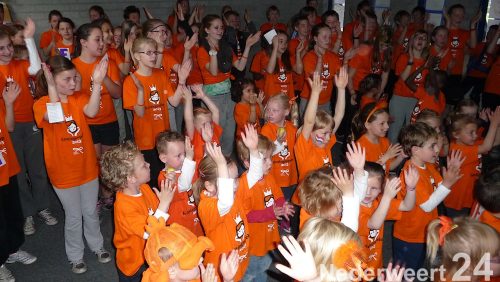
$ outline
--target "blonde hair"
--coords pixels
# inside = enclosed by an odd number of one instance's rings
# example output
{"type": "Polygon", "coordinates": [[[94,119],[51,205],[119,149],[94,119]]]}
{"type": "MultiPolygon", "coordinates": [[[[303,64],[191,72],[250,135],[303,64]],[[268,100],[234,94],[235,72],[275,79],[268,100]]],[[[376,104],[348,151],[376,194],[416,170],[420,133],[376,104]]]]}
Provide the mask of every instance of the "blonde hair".
{"type": "Polygon", "coordinates": [[[334,207],[340,208],[342,201],[342,192],[333,182],[330,175],[321,169],[318,169],[308,173],[298,187],[299,191],[299,197],[303,208],[310,214],[314,216],[319,216],[323,213],[334,207]]]}
{"type": "Polygon", "coordinates": [[[460,133],[465,127],[466,126],[470,124],[478,124],[478,120],[474,117],[464,114],[454,114],[450,116],[449,134],[450,132],[450,138],[456,139],[454,135],[460,133]]]}
{"type": "Polygon", "coordinates": [[[336,279],[339,277],[332,276],[327,273],[321,273],[323,272],[320,266],[325,266],[329,271],[331,266],[335,270],[336,270],[334,266],[332,266],[332,257],[335,256],[335,252],[343,245],[349,242],[355,242],[361,249],[361,242],[357,234],[349,228],[342,224],[318,217],[313,217],[307,221],[298,237],[298,241],[302,241],[307,240],[311,248],[312,253],[317,269],[320,274],[321,281],[345,281],[336,279]]]}
{"type": "MultiPolygon", "coordinates": [[[[266,137],[260,134],[258,136],[258,143],[257,148],[260,153],[264,154],[268,151],[274,149],[274,143],[272,142],[266,137]]],[[[237,143],[237,148],[238,156],[242,162],[247,161],[249,161],[250,157],[250,152],[248,148],[243,142],[242,140],[238,140],[237,143]]]]}
{"type": "MultiPolygon", "coordinates": [[[[205,186],[206,181],[216,184],[216,179],[217,181],[218,175],[217,166],[215,162],[211,157],[207,155],[203,158],[198,166],[198,178],[192,187],[193,192],[193,196],[197,205],[199,204],[200,199],[200,195],[205,186]]],[[[228,166],[234,162],[230,158],[226,157],[226,161],[228,166]]]]}
{"type": "Polygon", "coordinates": [[[299,111],[298,106],[296,102],[290,100],[289,96],[283,93],[278,93],[280,94],[273,95],[269,98],[267,103],[266,106],[271,102],[277,102],[283,109],[288,110],[289,110],[289,114],[291,122],[297,127],[299,127],[299,111]]]}
{"type": "Polygon", "coordinates": [[[313,131],[319,129],[323,129],[328,128],[333,129],[335,126],[335,122],[332,116],[325,111],[321,110],[320,110],[318,111],[317,111],[313,128],[313,131]]]}
{"type": "Polygon", "coordinates": [[[455,256],[460,253],[466,254],[470,259],[469,267],[462,275],[473,275],[473,280],[478,280],[478,278],[472,270],[476,267],[485,254],[489,253],[492,258],[498,255],[500,251],[500,240],[498,232],[490,226],[468,217],[460,217],[453,219],[454,226],[444,237],[444,243],[439,247],[439,232],[442,226],[439,219],[431,221],[427,230],[427,259],[432,267],[438,267],[442,264],[446,271],[446,276],[451,278],[460,268],[464,266],[464,261],[460,258],[457,263],[455,256]]]}
{"type": "Polygon", "coordinates": [[[143,45],[151,45],[156,51],[157,47],[157,42],[153,39],[145,37],[138,37],[140,38],[136,38],[133,43],[132,50],[133,53],[140,52],[143,45]]]}
{"type": "Polygon", "coordinates": [[[100,160],[100,164],[101,180],[110,191],[120,191],[127,185],[128,177],[134,173],[134,159],[141,154],[141,153],[135,144],[130,141],[129,141],[113,147],[109,150],[103,153],[100,160]]]}

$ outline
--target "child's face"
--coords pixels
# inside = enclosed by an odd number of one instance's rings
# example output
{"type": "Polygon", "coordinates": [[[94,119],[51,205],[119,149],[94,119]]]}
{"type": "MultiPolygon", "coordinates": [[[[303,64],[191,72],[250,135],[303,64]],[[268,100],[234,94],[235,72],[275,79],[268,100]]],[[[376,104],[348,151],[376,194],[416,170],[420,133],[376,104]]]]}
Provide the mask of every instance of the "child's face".
{"type": "Polygon", "coordinates": [[[95,57],[100,57],[104,49],[104,43],[101,29],[99,28],[93,28],[91,32],[87,39],[88,40],[82,39],[81,41],[83,48],[91,55],[95,57]]]}
{"type": "Polygon", "coordinates": [[[134,159],[133,163],[134,169],[133,176],[136,180],[136,183],[141,184],[142,184],[146,183],[150,181],[150,164],[144,160],[144,158],[142,154],[138,154],[134,159]]]}
{"type": "Polygon", "coordinates": [[[103,35],[103,40],[105,44],[111,44],[113,40],[113,30],[111,26],[107,23],[104,23],[101,27],[101,28],[103,35]]]}
{"type": "Polygon", "coordinates": [[[271,123],[278,124],[280,124],[284,122],[289,113],[289,109],[284,109],[280,103],[274,100],[271,100],[267,103],[265,111],[266,120],[271,123]]]}
{"type": "Polygon", "coordinates": [[[477,134],[477,125],[473,123],[471,123],[466,125],[461,129],[460,129],[458,133],[454,134],[454,137],[459,141],[467,145],[474,145],[478,137],[477,134]]]}
{"type": "Polygon", "coordinates": [[[141,44],[139,51],[134,53],[134,55],[138,62],[140,67],[154,68],[156,64],[157,56],[158,56],[155,52],[157,51],[154,45],[152,44],[141,44]],[[146,54],[151,51],[151,55],[146,54]]]}
{"type": "Polygon", "coordinates": [[[326,127],[328,128],[322,128],[314,130],[311,134],[311,137],[314,145],[320,148],[324,148],[329,142],[331,137],[332,131],[331,127],[326,127]]]}
{"type": "Polygon", "coordinates": [[[310,30],[310,26],[307,20],[302,20],[301,19],[295,28],[299,34],[300,35],[304,37],[308,35],[310,30]]]}
{"type": "Polygon", "coordinates": [[[282,54],[287,50],[288,46],[288,39],[286,35],[282,33],[280,33],[276,36],[278,36],[278,51],[281,55],[282,54]]]}
{"type": "Polygon", "coordinates": [[[90,21],[92,21],[96,20],[100,18],[100,15],[98,11],[94,10],[90,10],[89,13],[89,17],[90,21]]]}
{"type": "Polygon", "coordinates": [[[264,158],[263,159],[263,174],[266,175],[271,171],[272,163],[272,150],[268,150],[264,152],[262,152],[264,158]]]}
{"type": "Polygon", "coordinates": [[[276,10],[271,10],[268,15],[268,20],[271,22],[276,23],[279,19],[280,15],[278,11],[276,10]]]}
{"type": "Polygon", "coordinates": [[[378,197],[382,190],[382,178],[379,176],[369,176],[368,181],[367,189],[366,192],[365,197],[362,201],[363,204],[370,204],[378,197]]]}
{"type": "Polygon", "coordinates": [[[329,48],[331,40],[331,30],[326,28],[322,28],[319,32],[317,36],[314,37],[315,42],[318,47],[326,49],[329,48]]]}
{"type": "Polygon", "coordinates": [[[25,45],[24,38],[24,34],[22,30],[16,33],[15,36],[12,37],[12,41],[13,45],[25,45]]]}
{"type": "Polygon", "coordinates": [[[467,115],[471,117],[476,117],[478,112],[478,107],[476,106],[462,106],[460,109],[460,114],[467,115]]]}
{"type": "Polygon", "coordinates": [[[410,17],[406,15],[402,16],[400,20],[399,25],[403,26],[407,26],[408,25],[410,21],[410,17]]]}
{"type": "Polygon", "coordinates": [[[184,161],[185,157],[185,146],[184,142],[178,141],[174,141],[176,142],[169,142],[165,153],[160,154],[160,159],[165,163],[167,167],[174,168],[177,170],[182,168],[182,165],[184,161]]]}
{"type": "Polygon", "coordinates": [[[69,23],[65,22],[61,22],[59,25],[58,33],[66,40],[73,40],[73,29],[69,23]]]}
{"type": "Polygon", "coordinates": [[[434,44],[441,48],[444,48],[448,43],[448,31],[445,29],[440,29],[435,35],[433,38],[434,44]]]}
{"type": "Polygon", "coordinates": [[[212,123],[212,118],[211,114],[207,114],[198,114],[194,119],[194,126],[196,130],[200,133],[202,132],[202,128],[207,124],[209,125],[212,130],[213,130],[212,123]]]}
{"type": "Polygon", "coordinates": [[[255,95],[255,90],[253,85],[252,84],[249,84],[245,85],[242,91],[242,101],[249,103],[253,100],[255,101],[252,96],[255,95]]]}
{"type": "Polygon", "coordinates": [[[329,26],[331,30],[336,30],[339,25],[340,25],[339,20],[339,19],[334,16],[328,16],[325,21],[325,24],[329,26]]]}
{"type": "Polygon", "coordinates": [[[5,37],[1,39],[0,40],[0,64],[9,64],[12,59],[14,52],[13,44],[12,43],[9,37],[5,37]]]}
{"type": "Polygon", "coordinates": [[[151,29],[147,34],[148,37],[156,40],[158,42],[157,43],[166,45],[167,36],[168,30],[166,26],[162,24],[161,24],[151,28],[151,29]]]}
{"type": "Polygon", "coordinates": [[[113,39],[116,46],[120,46],[121,42],[121,38],[122,32],[121,28],[115,28],[114,32],[113,35],[114,33],[113,39]]]}
{"type": "Polygon", "coordinates": [[[57,25],[60,19],[60,17],[55,15],[56,16],[52,16],[50,19],[50,21],[49,21],[52,28],[53,29],[57,28],[57,25]]]}
{"type": "Polygon", "coordinates": [[[437,143],[437,138],[434,137],[429,139],[420,147],[416,147],[416,148],[413,153],[418,158],[425,163],[435,163],[439,153],[439,147],[437,143]]]}
{"type": "Polygon", "coordinates": [[[54,77],[54,79],[56,86],[57,91],[59,94],[68,96],[73,94],[77,86],[77,73],[76,69],[70,69],[72,70],[68,70],[57,73],[54,77]]]}
{"type": "Polygon", "coordinates": [[[315,26],[317,14],[315,13],[309,13],[307,16],[308,21],[309,25],[313,26],[314,24],[315,26]]]}
{"type": "Polygon", "coordinates": [[[378,137],[385,137],[388,131],[389,127],[389,114],[385,112],[384,112],[377,114],[375,119],[371,122],[366,122],[365,124],[365,128],[366,126],[368,132],[378,137]]]}
{"type": "Polygon", "coordinates": [[[464,9],[458,8],[456,8],[452,10],[450,15],[451,23],[454,25],[460,25],[463,21],[465,17],[465,13],[464,9]]]}
{"type": "Polygon", "coordinates": [[[412,47],[416,50],[418,51],[422,51],[427,45],[427,39],[428,41],[427,34],[421,33],[418,34],[416,34],[414,38],[412,47]]]}

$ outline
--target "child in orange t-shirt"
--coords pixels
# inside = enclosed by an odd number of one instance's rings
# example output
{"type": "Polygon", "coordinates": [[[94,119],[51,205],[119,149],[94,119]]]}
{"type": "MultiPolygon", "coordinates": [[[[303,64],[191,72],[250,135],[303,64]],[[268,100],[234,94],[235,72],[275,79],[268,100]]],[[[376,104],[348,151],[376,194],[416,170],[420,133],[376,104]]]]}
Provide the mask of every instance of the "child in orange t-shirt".
{"type": "Polygon", "coordinates": [[[354,118],[353,127],[356,137],[360,136],[357,141],[366,151],[366,160],[372,162],[382,165],[386,172],[386,176],[388,175],[390,170],[393,170],[399,166],[405,157],[399,144],[392,144],[386,136],[389,126],[389,114],[385,103],[378,104],[374,103],[370,103],[362,109],[360,113],[354,118]]]}
{"type": "MultiPolygon", "coordinates": [[[[184,97],[184,115],[186,134],[190,139],[194,147],[194,160],[198,166],[205,155],[205,144],[212,143],[220,144],[222,133],[222,129],[219,124],[219,110],[209,97],[204,92],[202,86],[198,84],[199,85],[191,85],[191,90],[195,92],[195,97],[189,92],[185,92],[184,97]],[[207,106],[208,110],[204,108],[200,107],[193,110],[193,104],[192,99],[194,98],[199,99],[207,106]]],[[[195,174],[195,179],[197,179],[197,171],[195,174]]]]}
{"type": "MultiPolygon", "coordinates": [[[[252,187],[240,187],[240,189],[249,189],[245,203],[246,216],[249,223],[249,230],[251,237],[257,239],[252,241],[249,248],[250,260],[248,268],[243,279],[246,281],[254,280],[259,281],[267,281],[267,276],[266,272],[272,261],[271,253],[276,249],[276,245],[280,242],[280,236],[278,224],[278,219],[286,219],[294,214],[294,209],[292,205],[287,203],[280,188],[277,184],[271,171],[272,162],[271,158],[274,145],[270,140],[259,134],[257,147],[259,152],[263,157],[263,178],[259,179],[252,187]]],[[[250,165],[250,153],[249,149],[242,141],[238,141],[237,148],[239,157],[247,170],[250,165]]],[[[246,170],[240,178],[240,183],[244,184],[248,181],[241,181],[248,178],[250,171],[246,170]]]]}
{"type": "Polygon", "coordinates": [[[61,35],[58,33],[57,26],[59,21],[62,17],[61,11],[56,10],[50,10],[48,17],[48,21],[50,25],[50,29],[42,33],[40,37],[39,47],[43,50],[43,55],[48,56],[53,48],[57,41],[62,39],[61,35]]]}
{"type": "Polygon", "coordinates": [[[377,74],[369,74],[364,78],[363,78],[359,84],[358,94],[356,99],[359,99],[359,108],[362,109],[367,105],[371,103],[379,103],[386,102],[385,94],[382,94],[381,88],[381,84],[382,80],[381,76],[377,74]]]}
{"type": "Polygon", "coordinates": [[[437,26],[433,31],[431,35],[432,43],[429,49],[429,55],[435,58],[434,65],[430,67],[436,70],[438,69],[449,72],[455,63],[455,61],[452,56],[450,50],[448,46],[448,29],[444,26],[437,26]]]}
{"type": "Polygon", "coordinates": [[[417,86],[414,81],[417,76],[421,75],[422,71],[430,66],[426,63],[418,68],[418,69],[407,78],[405,82],[407,86],[414,94],[418,101],[413,110],[411,118],[411,122],[415,122],[416,118],[422,111],[427,109],[435,111],[440,115],[444,112],[446,104],[445,97],[441,90],[442,90],[446,83],[446,79],[447,75],[445,71],[429,69],[423,85],[417,86]]]}
{"type": "MultiPolygon", "coordinates": [[[[124,92],[123,103],[124,109],[133,110],[133,128],[135,141],[141,151],[145,156],[146,161],[151,164],[151,171],[150,186],[154,186],[159,173],[164,166],[159,160],[157,151],[155,149],[155,138],[161,132],[170,129],[170,125],[168,111],[168,104],[175,106],[179,104],[182,96],[182,90],[180,86],[174,93],[163,71],[154,67],[156,62],[156,42],[148,38],[139,38],[134,41],[132,49],[133,55],[139,63],[139,69],[124,80],[124,92]]],[[[187,73],[182,72],[182,79],[185,80],[187,73]]]]}
{"type": "Polygon", "coordinates": [[[54,47],[51,51],[51,56],[60,55],[67,58],[71,60],[73,58],[74,50],[74,40],[73,31],[75,26],[72,20],[68,18],[63,17],[59,21],[57,28],[59,34],[61,35],[62,39],[57,41],[56,42],[54,47]]]}
{"type": "Polygon", "coordinates": [[[171,131],[160,132],[156,139],[156,146],[160,159],[165,166],[158,176],[158,184],[167,179],[173,182],[175,192],[173,200],[169,209],[170,218],[168,219],[167,224],[177,223],[187,228],[197,236],[203,236],[203,231],[199,219],[191,185],[197,164],[193,161],[194,153],[194,149],[191,144],[190,139],[177,132],[171,131]]]}
{"type": "Polygon", "coordinates": [[[20,195],[16,175],[20,172],[20,168],[12,142],[8,132],[13,130],[15,125],[14,116],[13,105],[20,92],[20,88],[17,83],[12,82],[7,87],[5,79],[1,83],[3,91],[1,96],[4,103],[0,107],[0,138],[2,142],[0,146],[0,215],[0,244],[2,247],[0,250],[0,266],[2,269],[2,278],[14,280],[12,273],[5,267],[5,263],[9,263],[20,262],[24,264],[29,264],[34,263],[38,258],[24,251],[18,250],[24,241],[23,230],[23,225],[24,221],[20,199],[20,195]]]}
{"type": "Polygon", "coordinates": [[[303,59],[307,51],[309,44],[311,28],[309,24],[308,20],[306,16],[299,16],[294,23],[294,29],[297,33],[297,37],[292,39],[288,43],[288,49],[290,56],[291,62],[294,68],[293,71],[292,76],[294,83],[294,89],[296,94],[300,94],[303,90],[305,81],[303,73],[303,59]]]}
{"type": "Polygon", "coordinates": [[[260,121],[263,117],[263,110],[264,108],[262,104],[264,99],[264,94],[261,90],[258,95],[255,83],[252,80],[244,79],[236,82],[232,89],[234,100],[238,101],[234,109],[234,119],[236,123],[236,139],[240,139],[242,131],[244,133],[244,127],[248,124],[252,126],[260,133],[260,127],[261,129],[260,121]]]}
{"type": "MultiPolygon", "coordinates": [[[[33,217],[38,213],[47,225],[57,224],[57,219],[53,217],[48,209],[50,202],[50,193],[51,187],[47,176],[43,153],[43,133],[37,126],[33,114],[35,84],[33,78],[41,68],[41,61],[34,41],[35,25],[33,21],[28,18],[23,33],[29,60],[18,60],[13,57],[14,52],[7,52],[0,64],[0,75],[3,85],[14,83],[19,86],[20,92],[14,103],[14,117],[16,125],[10,135],[22,171],[17,178],[20,194],[21,206],[26,219],[25,226],[25,235],[31,235],[36,232],[33,217]]],[[[12,42],[7,31],[3,28],[0,32],[0,39],[6,51],[12,42]]]]}
{"type": "Polygon", "coordinates": [[[365,169],[369,174],[366,194],[361,202],[359,217],[359,225],[358,232],[368,258],[367,261],[368,267],[372,268],[376,273],[382,266],[383,258],[382,251],[382,247],[384,232],[384,220],[399,220],[401,216],[401,211],[409,211],[413,209],[415,204],[415,186],[418,179],[418,171],[414,168],[410,168],[405,174],[406,187],[413,187],[412,189],[407,188],[408,192],[403,200],[398,200],[394,199],[401,188],[401,183],[400,178],[386,179],[384,169],[380,164],[371,162],[366,162],[365,169]]]}
{"type": "Polygon", "coordinates": [[[343,47],[343,39],[342,32],[339,19],[339,14],[333,10],[329,10],[324,13],[321,17],[323,23],[329,26],[332,33],[331,38],[330,45],[330,49],[333,53],[337,54],[342,62],[344,55],[345,51],[343,47]]]}
{"type": "Polygon", "coordinates": [[[278,7],[274,5],[272,5],[267,8],[266,13],[266,17],[268,21],[268,22],[262,24],[259,28],[263,35],[264,34],[272,29],[274,29],[277,31],[281,31],[286,32],[287,28],[285,24],[283,23],[278,22],[280,17],[280,11],[278,7]]]}
{"type": "Polygon", "coordinates": [[[205,255],[204,264],[213,264],[215,269],[219,269],[220,255],[236,249],[239,256],[239,266],[234,281],[241,281],[247,269],[250,260],[249,255],[249,250],[251,246],[251,236],[244,203],[248,199],[250,190],[262,176],[262,161],[259,157],[257,146],[258,142],[258,136],[254,128],[246,127],[246,133],[242,138],[243,142],[250,150],[250,165],[247,176],[237,181],[238,173],[236,163],[223,156],[221,148],[214,144],[207,143],[206,147],[207,155],[199,164],[199,178],[194,185],[195,200],[199,201],[198,208],[198,213],[207,237],[214,243],[215,249],[205,255]]]}
{"type": "MultiPolygon", "coordinates": [[[[331,38],[331,30],[326,24],[319,24],[314,27],[311,34],[314,44],[314,48],[305,55],[303,59],[304,71],[304,79],[311,78],[314,72],[320,73],[321,83],[320,95],[317,107],[321,110],[323,110],[330,114],[332,113],[331,104],[331,99],[334,83],[334,77],[338,72],[341,66],[339,57],[335,54],[328,50],[331,38]],[[329,38],[326,40],[320,40],[320,38],[329,38]]],[[[312,93],[311,85],[305,85],[300,95],[300,113],[304,113],[309,100],[311,99],[312,93]]],[[[341,95],[337,93],[338,100],[342,99],[341,95]]]]}
{"type": "Polygon", "coordinates": [[[100,263],[108,263],[111,259],[110,255],[103,247],[103,238],[100,231],[99,218],[96,207],[99,188],[98,175],[98,164],[90,130],[87,124],[87,117],[91,118],[96,116],[99,110],[101,86],[104,82],[107,71],[108,62],[106,58],[96,65],[92,77],[95,86],[90,96],[75,92],[77,70],[72,62],[61,56],[50,57],[47,65],[43,65],[44,74],[38,77],[37,100],[33,107],[36,122],[38,126],[43,129],[44,153],[48,175],[56,193],[63,206],[65,214],[65,240],[66,252],[74,273],[82,273],[88,270],[83,260],[84,250],[84,242],[82,236],[82,229],[89,247],[97,256],[100,263]],[[48,113],[48,103],[57,104],[55,111],[62,116],[62,120],[52,120],[48,113]]]}
{"type": "Polygon", "coordinates": [[[474,197],[477,201],[480,207],[478,213],[471,214],[471,217],[478,219],[480,221],[489,225],[499,232],[500,232],[500,185],[500,168],[497,167],[481,175],[476,183],[474,190],[474,197]]]}
{"type": "Polygon", "coordinates": [[[450,195],[445,199],[444,203],[447,209],[448,216],[453,217],[469,214],[471,208],[473,203],[473,187],[481,172],[481,156],[488,153],[491,149],[495,140],[496,133],[500,124],[500,108],[498,108],[490,117],[490,125],[486,136],[482,142],[477,142],[477,120],[469,116],[459,116],[452,119],[450,129],[452,140],[450,143],[450,152],[456,151],[460,151],[465,159],[461,167],[463,175],[462,179],[453,186],[450,195]]]}
{"type": "Polygon", "coordinates": [[[175,193],[175,184],[169,180],[161,181],[160,190],[153,188],[154,192],[148,184],[150,175],[149,166],[136,145],[129,141],[112,148],[103,154],[100,161],[101,179],[111,191],[116,192],[116,200],[114,204],[114,235],[113,242],[116,248],[116,262],[118,274],[121,282],[134,277],[138,280],[146,268],[145,264],[144,249],[149,234],[146,230],[148,216],[153,215],[158,218],[169,219],[168,211],[175,193]]]}
{"type": "MultiPolygon", "coordinates": [[[[253,58],[250,68],[250,72],[251,72],[255,82],[256,86],[259,90],[264,90],[265,78],[266,69],[269,59],[269,55],[267,52],[266,48],[263,48],[263,49],[257,52],[253,58]]],[[[263,40],[262,42],[266,42],[261,45],[266,45],[266,47],[268,46],[267,41],[263,40]]]]}
{"type": "Polygon", "coordinates": [[[272,40],[272,49],[266,69],[264,88],[264,93],[266,97],[266,101],[270,97],[279,93],[287,94],[291,99],[295,97],[293,86],[294,84],[292,74],[292,64],[289,52],[287,48],[288,40],[288,35],[283,31],[278,30],[276,35],[272,40]]]}
{"type": "MultiPolygon", "coordinates": [[[[424,123],[416,123],[405,126],[401,132],[400,138],[404,153],[411,158],[404,165],[403,171],[407,172],[411,166],[418,170],[419,177],[416,186],[416,206],[410,211],[403,212],[400,220],[396,221],[394,225],[393,254],[394,260],[405,264],[407,268],[415,270],[422,267],[425,257],[425,236],[426,226],[434,219],[438,217],[437,207],[450,192],[450,188],[460,179],[460,167],[463,161],[460,153],[454,152],[448,160],[447,169],[444,169],[443,178],[434,165],[439,152],[438,143],[438,135],[435,129],[424,123]]],[[[403,200],[408,192],[405,182],[405,173],[400,175],[402,187],[396,199],[403,200]]]]}

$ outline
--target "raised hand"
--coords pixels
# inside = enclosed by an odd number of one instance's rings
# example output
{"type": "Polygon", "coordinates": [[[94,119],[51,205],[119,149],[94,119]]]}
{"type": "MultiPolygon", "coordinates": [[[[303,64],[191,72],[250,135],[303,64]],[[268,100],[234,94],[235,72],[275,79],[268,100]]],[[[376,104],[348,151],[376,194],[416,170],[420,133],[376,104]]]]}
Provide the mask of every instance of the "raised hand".
{"type": "Polygon", "coordinates": [[[342,169],[339,167],[335,168],[337,169],[333,169],[333,178],[332,180],[335,185],[342,191],[344,197],[345,196],[352,196],[354,192],[354,185],[353,174],[349,174],[346,169],[342,169]]]}
{"type": "Polygon", "coordinates": [[[213,134],[213,127],[211,123],[207,122],[202,126],[201,131],[202,138],[206,144],[212,142],[213,134]]]}
{"type": "Polygon", "coordinates": [[[200,264],[201,276],[201,281],[206,282],[217,282],[216,270],[215,269],[213,264],[209,263],[206,268],[202,265],[204,264],[200,264]]]}
{"type": "Polygon", "coordinates": [[[219,146],[215,143],[206,143],[206,153],[214,160],[217,165],[227,165],[226,159],[225,158],[223,154],[220,146],[219,146]]]}
{"type": "Polygon", "coordinates": [[[185,84],[185,82],[187,79],[187,78],[189,75],[193,65],[192,60],[188,60],[184,62],[183,62],[181,66],[178,71],[179,84],[185,84]]]}
{"type": "Polygon", "coordinates": [[[195,84],[190,86],[191,90],[195,93],[195,96],[193,98],[199,99],[203,99],[206,95],[203,90],[202,84],[195,84]]]}
{"type": "MultiPolygon", "coordinates": [[[[398,265],[397,264],[394,268],[392,262],[390,262],[387,267],[387,268],[385,272],[380,274],[378,278],[379,282],[399,282],[403,281],[403,276],[405,272],[405,268],[398,265]]],[[[410,280],[404,280],[407,281],[413,281],[413,279],[408,279],[410,280]]]]}
{"type": "Polygon", "coordinates": [[[108,57],[106,54],[101,60],[95,67],[92,75],[92,79],[94,83],[98,84],[102,84],[107,74],[108,66],[108,57]]]}
{"type": "Polygon", "coordinates": [[[366,150],[359,143],[351,142],[353,143],[349,144],[348,143],[346,156],[349,162],[349,163],[354,170],[364,170],[364,167],[366,159],[366,150]]]}
{"type": "Polygon", "coordinates": [[[190,138],[187,135],[185,138],[185,158],[191,160],[193,160],[194,154],[194,147],[191,142],[190,138]]]}
{"type": "Polygon", "coordinates": [[[28,17],[26,20],[26,24],[23,31],[23,34],[26,39],[29,38],[33,38],[33,37],[35,33],[35,25],[34,21],[30,18],[28,17]]]}
{"type": "Polygon", "coordinates": [[[233,281],[239,266],[239,256],[237,251],[236,250],[232,250],[227,256],[224,252],[221,256],[220,269],[223,279],[223,281],[233,281]]]}
{"type": "Polygon", "coordinates": [[[244,144],[250,151],[254,151],[257,150],[258,144],[258,134],[255,128],[251,125],[246,124],[245,126],[245,130],[244,134],[243,131],[241,134],[242,140],[244,144]]]}
{"type": "Polygon", "coordinates": [[[124,51],[126,55],[132,48],[134,40],[128,39],[130,38],[125,38],[124,41],[124,51]]]}
{"type": "Polygon", "coordinates": [[[453,149],[447,158],[447,168],[454,167],[459,169],[462,165],[465,160],[465,156],[463,156],[462,151],[458,150],[454,150],[453,149]]]}
{"type": "Polygon", "coordinates": [[[392,199],[397,196],[397,195],[401,189],[401,182],[400,178],[396,177],[386,181],[386,183],[384,188],[384,192],[383,196],[387,197],[390,199],[392,199]]]}
{"type": "Polygon", "coordinates": [[[44,73],[44,77],[45,76],[48,88],[54,87],[56,86],[55,83],[53,75],[50,69],[50,66],[45,63],[42,63],[42,69],[44,73]]]}
{"type": "Polygon", "coordinates": [[[246,41],[246,47],[250,47],[252,46],[260,40],[261,33],[259,30],[258,32],[249,36],[246,41]]]}
{"type": "Polygon", "coordinates": [[[348,83],[348,75],[347,68],[346,66],[342,66],[339,71],[339,74],[335,75],[335,84],[338,89],[345,89],[348,83]]]}
{"type": "Polygon", "coordinates": [[[447,168],[443,168],[443,185],[449,189],[464,175],[460,173],[460,167],[457,167],[453,165],[451,167],[449,164],[447,168]]]}
{"type": "Polygon", "coordinates": [[[317,277],[318,275],[314,259],[308,242],[304,240],[304,250],[300,245],[293,236],[283,236],[282,239],[282,244],[278,245],[278,249],[279,251],[287,261],[290,266],[289,267],[282,264],[277,264],[276,268],[285,274],[298,281],[304,281],[311,280],[317,277]],[[282,246],[286,246],[286,249],[282,246]]]}
{"type": "Polygon", "coordinates": [[[134,73],[130,73],[130,76],[134,83],[138,91],[138,93],[144,93],[144,88],[142,82],[136,77],[134,73]]]}
{"type": "Polygon", "coordinates": [[[389,160],[390,160],[398,156],[402,153],[402,148],[400,144],[396,143],[397,144],[391,144],[385,154],[381,157],[380,161],[384,164],[389,160]]]}
{"type": "Polygon", "coordinates": [[[412,165],[410,165],[407,170],[404,171],[404,174],[406,189],[410,191],[416,190],[415,189],[419,179],[419,174],[418,169],[417,169],[412,165]]]}
{"type": "Polygon", "coordinates": [[[307,80],[311,88],[311,94],[315,93],[316,95],[320,95],[319,94],[322,90],[323,89],[322,82],[319,72],[314,72],[313,77],[313,79],[309,78],[307,80]]]}
{"type": "Polygon", "coordinates": [[[303,40],[300,40],[299,43],[296,48],[296,54],[299,54],[301,58],[304,54],[306,53],[304,52],[302,52],[306,50],[305,45],[305,44],[303,40]]]}
{"type": "Polygon", "coordinates": [[[194,33],[189,39],[185,41],[184,46],[185,50],[191,50],[194,45],[198,42],[198,33],[194,33]]]}
{"type": "Polygon", "coordinates": [[[4,87],[2,95],[4,102],[6,106],[12,106],[19,95],[19,94],[21,90],[19,84],[18,84],[14,81],[13,81],[9,83],[4,87]]]}
{"type": "Polygon", "coordinates": [[[168,180],[162,180],[160,184],[160,190],[159,190],[155,187],[153,187],[153,189],[161,204],[166,204],[167,211],[174,196],[175,192],[175,186],[172,181],[168,180]]]}

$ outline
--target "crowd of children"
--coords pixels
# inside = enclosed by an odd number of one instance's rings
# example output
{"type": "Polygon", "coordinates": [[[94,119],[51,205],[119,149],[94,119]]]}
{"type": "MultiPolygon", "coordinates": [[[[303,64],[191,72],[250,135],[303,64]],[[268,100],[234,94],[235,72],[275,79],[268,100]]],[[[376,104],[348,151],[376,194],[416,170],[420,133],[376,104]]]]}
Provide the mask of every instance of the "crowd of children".
{"type": "Polygon", "coordinates": [[[73,273],[86,273],[84,239],[101,264],[113,261],[100,230],[99,215],[101,208],[114,208],[114,243],[119,281],[267,281],[275,271],[279,280],[318,281],[404,281],[408,270],[430,269],[429,279],[440,281],[483,281],[500,276],[500,89],[496,80],[500,75],[499,27],[491,25],[483,42],[477,35],[478,23],[486,20],[479,12],[465,24],[465,7],[458,3],[444,10],[443,26],[429,24],[423,7],[393,14],[386,10],[379,19],[368,0],[358,2],[354,20],[341,28],[338,12],[331,10],[319,15],[317,0],[307,0],[304,8],[287,23],[280,22],[280,9],[272,4],[266,11],[268,21],[257,28],[246,10],[242,26],[239,13],[224,5],[221,16],[204,12],[205,6],[190,7],[188,0],[179,0],[166,22],[144,9],[146,20],[141,22],[141,11],[135,5],[124,8],[124,22],[114,27],[100,5],[89,8],[89,22],[78,27],[56,9],[49,13],[50,30],[42,33],[38,47],[34,41],[35,25],[31,19],[0,27],[0,206],[0,282],[15,280],[5,263],[33,264],[37,257],[21,249],[25,235],[35,234],[33,215],[39,215],[48,226],[59,223],[48,208],[50,185],[64,208],[64,237],[66,254],[73,273]],[[394,221],[391,247],[384,246],[384,222],[394,221]],[[384,268],[384,257],[392,257],[392,262],[384,268]]]}

